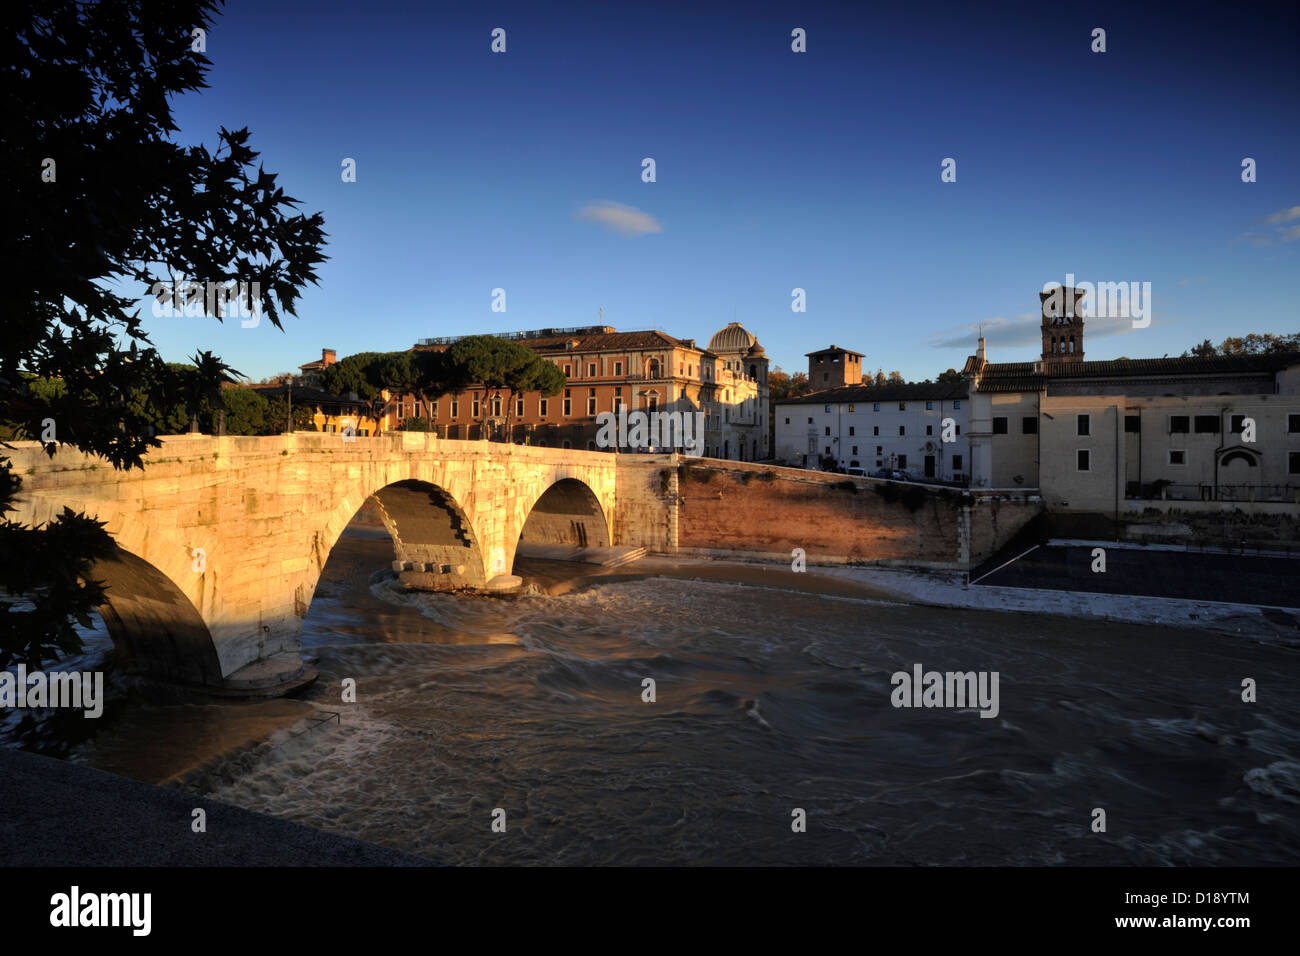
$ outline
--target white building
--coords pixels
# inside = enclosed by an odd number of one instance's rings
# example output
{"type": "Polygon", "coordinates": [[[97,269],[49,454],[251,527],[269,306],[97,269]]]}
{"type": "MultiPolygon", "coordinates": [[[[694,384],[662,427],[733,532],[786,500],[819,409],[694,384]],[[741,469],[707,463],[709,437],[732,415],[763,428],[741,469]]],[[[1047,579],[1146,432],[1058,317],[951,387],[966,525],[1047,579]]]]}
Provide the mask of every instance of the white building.
{"type": "Polygon", "coordinates": [[[869,472],[883,467],[947,481],[966,481],[970,473],[968,426],[969,404],[966,383],[922,383],[878,386],[847,385],[811,393],[774,404],[776,457],[788,465],[817,468],[861,468],[869,472]]]}

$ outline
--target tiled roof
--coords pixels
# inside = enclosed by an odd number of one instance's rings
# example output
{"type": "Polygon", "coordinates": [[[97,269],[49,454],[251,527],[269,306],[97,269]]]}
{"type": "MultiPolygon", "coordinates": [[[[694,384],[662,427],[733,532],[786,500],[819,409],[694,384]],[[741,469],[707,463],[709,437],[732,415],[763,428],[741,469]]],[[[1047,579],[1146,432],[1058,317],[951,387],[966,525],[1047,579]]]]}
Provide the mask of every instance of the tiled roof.
{"type": "MultiPolygon", "coordinates": [[[[657,330],[619,332],[578,332],[548,336],[531,336],[514,340],[535,351],[547,354],[557,352],[622,351],[651,348],[675,348],[693,349],[709,356],[714,354],[657,330]],[[576,342],[573,348],[569,348],[569,342],[576,342]]],[[[448,346],[431,346],[417,345],[415,349],[442,349],[448,346]]]]}
{"type": "MultiPolygon", "coordinates": [[[[1253,355],[1172,357],[1145,359],[1123,359],[1069,363],[1044,363],[1042,371],[1035,372],[1036,362],[985,363],[980,377],[979,390],[986,392],[1035,391],[1056,382],[1085,379],[1144,378],[1170,376],[1182,377],[1202,375],[1244,375],[1272,373],[1300,363],[1300,352],[1253,355]]],[[[972,356],[967,363],[965,371],[971,371],[979,366],[972,356]]]]}
{"type": "Polygon", "coordinates": [[[809,393],[796,397],[772,401],[774,405],[826,404],[932,400],[945,401],[965,399],[968,395],[967,385],[963,383],[920,383],[888,384],[881,386],[853,385],[837,387],[809,393]]]}

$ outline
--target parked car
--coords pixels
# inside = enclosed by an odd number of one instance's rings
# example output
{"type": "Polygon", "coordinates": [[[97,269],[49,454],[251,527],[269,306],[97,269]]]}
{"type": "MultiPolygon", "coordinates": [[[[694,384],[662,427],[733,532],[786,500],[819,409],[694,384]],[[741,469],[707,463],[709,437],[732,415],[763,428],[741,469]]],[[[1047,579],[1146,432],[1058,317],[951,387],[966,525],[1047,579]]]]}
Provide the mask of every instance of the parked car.
{"type": "Polygon", "coordinates": [[[846,473],[851,476],[865,477],[866,473],[864,469],[860,467],[849,467],[846,473]]]}

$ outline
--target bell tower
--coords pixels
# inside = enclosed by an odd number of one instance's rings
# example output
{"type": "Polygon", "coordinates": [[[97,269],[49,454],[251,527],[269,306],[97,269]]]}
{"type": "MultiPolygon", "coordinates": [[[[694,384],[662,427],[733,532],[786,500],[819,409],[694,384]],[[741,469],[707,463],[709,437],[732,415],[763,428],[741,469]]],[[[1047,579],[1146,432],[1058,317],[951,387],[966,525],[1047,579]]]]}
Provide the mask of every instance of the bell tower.
{"type": "Polygon", "coordinates": [[[1083,339],[1084,331],[1084,321],[1081,303],[1086,293],[1082,290],[1058,286],[1040,293],[1041,311],[1042,348],[1041,359],[1044,364],[1068,364],[1081,363],[1084,359],[1083,339]]]}

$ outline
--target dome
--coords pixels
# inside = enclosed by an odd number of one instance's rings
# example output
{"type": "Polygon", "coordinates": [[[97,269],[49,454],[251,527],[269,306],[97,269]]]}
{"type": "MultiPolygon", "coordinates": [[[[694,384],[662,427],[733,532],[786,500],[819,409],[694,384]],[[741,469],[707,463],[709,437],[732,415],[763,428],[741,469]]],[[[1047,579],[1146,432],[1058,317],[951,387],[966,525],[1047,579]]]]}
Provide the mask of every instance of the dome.
{"type": "Polygon", "coordinates": [[[709,343],[708,350],[716,353],[746,351],[757,341],[755,336],[745,330],[739,322],[731,322],[725,328],[714,334],[709,343]]]}

